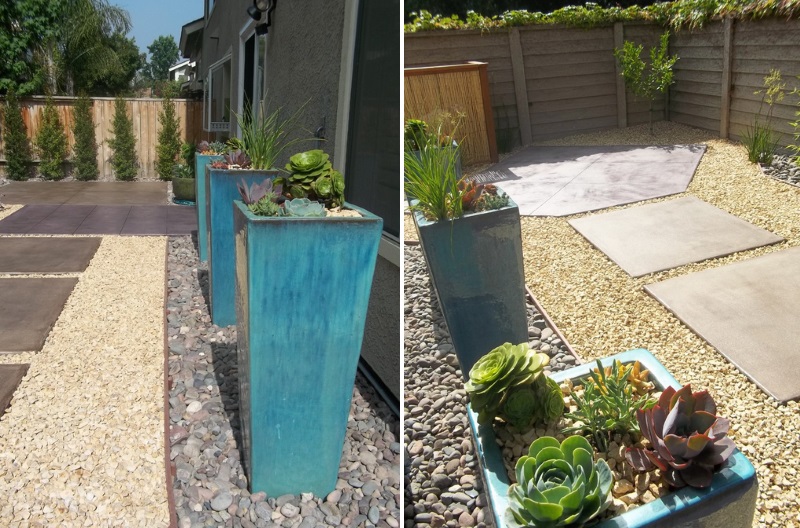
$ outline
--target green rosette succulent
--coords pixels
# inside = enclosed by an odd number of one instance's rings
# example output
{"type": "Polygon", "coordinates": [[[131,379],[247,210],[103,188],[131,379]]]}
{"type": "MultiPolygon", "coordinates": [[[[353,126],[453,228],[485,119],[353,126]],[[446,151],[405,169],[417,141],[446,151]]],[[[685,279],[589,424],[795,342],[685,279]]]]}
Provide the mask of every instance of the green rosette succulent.
{"type": "MultiPolygon", "coordinates": [[[[542,373],[549,360],[548,355],[531,351],[526,343],[515,345],[505,343],[491,351],[476,362],[470,370],[470,378],[464,386],[469,395],[472,410],[477,413],[479,423],[489,424],[500,414],[513,389],[532,384],[542,373]]],[[[526,396],[516,396],[517,405],[524,405],[522,399],[526,396]]],[[[514,411],[513,416],[520,414],[514,411]]]]}
{"type": "Polygon", "coordinates": [[[613,475],[604,459],[594,461],[592,447],[583,436],[568,436],[561,444],[553,437],[540,437],[532,443],[527,456],[522,456],[518,461],[515,468],[517,482],[509,487],[509,511],[514,522],[521,526],[544,528],[573,525],[580,526],[595,518],[609,506],[611,499],[610,493],[613,483],[613,475]]]}
{"type": "Polygon", "coordinates": [[[560,387],[553,379],[546,376],[539,376],[532,384],[520,386],[510,391],[499,414],[502,419],[519,429],[528,429],[535,423],[549,423],[554,421],[564,413],[564,402],[560,387]]]}
{"type": "Polygon", "coordinates": [[[317,200],[322,200],[331,207],[340,207],[344,202],[344,178],[342,174],[334,169],[329,159],[329,155],[321,150],[315,149],[293,155],[285,167],[290,176],[278,178],[279,182],[285,185],[285,190],[294,198],[309,198],[317,200]]]}

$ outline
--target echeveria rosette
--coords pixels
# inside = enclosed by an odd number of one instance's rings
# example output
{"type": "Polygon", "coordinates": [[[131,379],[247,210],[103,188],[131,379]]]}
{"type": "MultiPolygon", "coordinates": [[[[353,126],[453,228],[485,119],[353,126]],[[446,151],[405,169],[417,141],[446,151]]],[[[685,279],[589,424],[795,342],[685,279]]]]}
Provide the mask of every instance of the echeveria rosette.
{"type": "Polygon", "coordinates": [[[534,423],[551,423],[563,414],[564,408],[563,396],[560,387],[552,378],[543,375],[536,378],[532,384],[519,386],[509,391],[508,397],[504,401],[503,407],[499,414],[500,418],[521,430],[529,429],[534,423]]]}
{"type": "Polygon", "coordinates": [[[477,361],[470,370],[470,378],[464,386],[469,395],[472,410],[478,414],[478,421],[482,424],[489,424],[497,417],[513,388],[532,384],[543,372],[543,367],[549,363],[548,355],[531,351],[526,343],[515,345],[505,343],[491,351],[477,361]]]}
{"type": "Polygon", "coordinates": [[[560,442],[552,437],[540,437],[532,443],[527,456],[522,456],[515,465],[516,483],[509,487],[509,511],[514,522],[521,526],[544,528],[573,525],[580,526],[595,518],[609,506],[611,499],[610,493],[613,483],[613,476],[605,460],[594,460],[592,447],[583,436],[573,435],[560,442]]]}
{"type": "Polygon", "coordinates": [[[728,419],[716,416],[716,403],[707,391],[692,392],[690,383],[678,390],[669,387],[664,390],[656,405],[650,409],[637,411],[637,418],[642,434],[650,442],[651,448],[627,448],[626,459],[633,468],[639,471],[647,471],[659,467],[666,482],[675,488],[687,487],[704,488],[710,486],[715,469],[727,460],[735,449],[735,444],[727,435],[730,423],[728,419]]]}

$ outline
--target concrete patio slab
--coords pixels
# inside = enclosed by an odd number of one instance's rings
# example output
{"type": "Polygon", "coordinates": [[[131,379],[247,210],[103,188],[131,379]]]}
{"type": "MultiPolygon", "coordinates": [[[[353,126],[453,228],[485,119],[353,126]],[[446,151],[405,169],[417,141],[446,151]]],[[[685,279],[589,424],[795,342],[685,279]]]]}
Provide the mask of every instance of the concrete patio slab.
{"type": "Polygon", "coordinates": [[[28,371],[29,364],[7,364],[5,365],[0,365],[0,417],[4,414],[10,403],[14,392],[22,379],[28,371]]]}
{"type": "Polygon", "coordinates": [[[5,204],[81,204],[86,205],[93,204],[116,205],[164,205],[167,198],[167,182],[85,182],[79,181],[57,182],[11,182],[0,187],[0,196],[5,204]]]}
{"type": "Polygon", "coordinates": [[[783,238],[751,224],[692,196],[569,220],[570,224],[590,242],[630,275],[636,277],[753,248],[780,242],[783,238]]]}
{"type": "Polygon", "coordinates": [[[197,229],[195,209],[191,206],[163,205],[135,205],[131,206],[115,205],[33,204],[25,206],[0,222],[0,234],[54,234],[67,235],[78,234],[141,235],[189,235],[197,229]]]}
{"type": "Polygon", "coordinates": [[[498,184],[518,204],[521,215],[542,216],[565,216],[685,192],[705,150],[705,145],[673,145],[669,146],[586,146],[564,147],[528,147],[471,178],[480,182],[498,184]]]}
{"type": "Polygon", "coordinates": [[[61,312],[65,303],[78,280],[77,278],[0,278],[0,353],[7,352],[40,351],[51,329],[61,312]]]}
{"type": "Polygon", "coordinates": [[[764,391],[781,402],[800,399],[800,363],[797,352],[800,341],[800,326],[797,315],[800,311],[800,248],[792,248],[760,257],[648,285],[644,288],[685,324],[727,358],[764,391]]]}
{"type": "Polygon", "coordinates": [[[89,238],[71,237],[67,238],[51,237],[0,237],[0,273],[60,273],[81,272],[85,270],[100,244],[101,238],[97,237],[89,238]]]}

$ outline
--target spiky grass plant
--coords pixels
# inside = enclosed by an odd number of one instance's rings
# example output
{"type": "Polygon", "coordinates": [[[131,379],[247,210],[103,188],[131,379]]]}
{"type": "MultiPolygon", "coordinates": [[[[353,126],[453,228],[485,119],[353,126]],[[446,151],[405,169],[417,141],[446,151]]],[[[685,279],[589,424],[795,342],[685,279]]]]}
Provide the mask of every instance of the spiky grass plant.
{"type": "Polygon", "coordinates": [[[306,105],[302,105],[293,113],[285,117],[282,106],[269,113],[263,100],[258,106],[256,110],[246,111],[241,115],[235,114],[238,126],[241,133],[241,141],[245,152],[251,160],[251,168],[258,170],[267,170],[275,168],[277,162],[285,150],[292,145],[308,140],[308,138],[291,136],[298,124],[306,105]]]}

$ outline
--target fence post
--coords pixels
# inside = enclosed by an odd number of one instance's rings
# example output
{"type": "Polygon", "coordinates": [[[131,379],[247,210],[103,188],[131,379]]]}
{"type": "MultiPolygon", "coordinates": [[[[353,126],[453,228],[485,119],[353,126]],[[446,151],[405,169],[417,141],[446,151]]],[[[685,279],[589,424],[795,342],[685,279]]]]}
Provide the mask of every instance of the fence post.
{"type": "MultiPolygon", "coordinates": [[[[617,108],[617,118],[618,128],[627,128],[627,107],[626,88],[622,74],[621,66],[618,60],[615,59],[616,92],[617,108]]],[[[614,33],[614,49],[621,49],[624,44],[624,26],[622,22],[615,22],[613,31],[614,33]]]]}
{"type": "Polygon", "coordinates": [[[723,51],[722,64],[721,87],[720,126],[720,138],[729,139],[730,117],[731,84],[732,80],[732,59],[733,57],[732,48],[733,18],[729,16],[724,19],[723,26],[723,51]]]}
{"type": "Polygon", "coordinates": [[[523,145],[528,145],[533,142],[528,97],[523,56],[519,31],[515,26],[511,32],[509,41],[510,47],[510,52],[514,83],[515,96],[520,134],[520,138],[523,145]]]}

